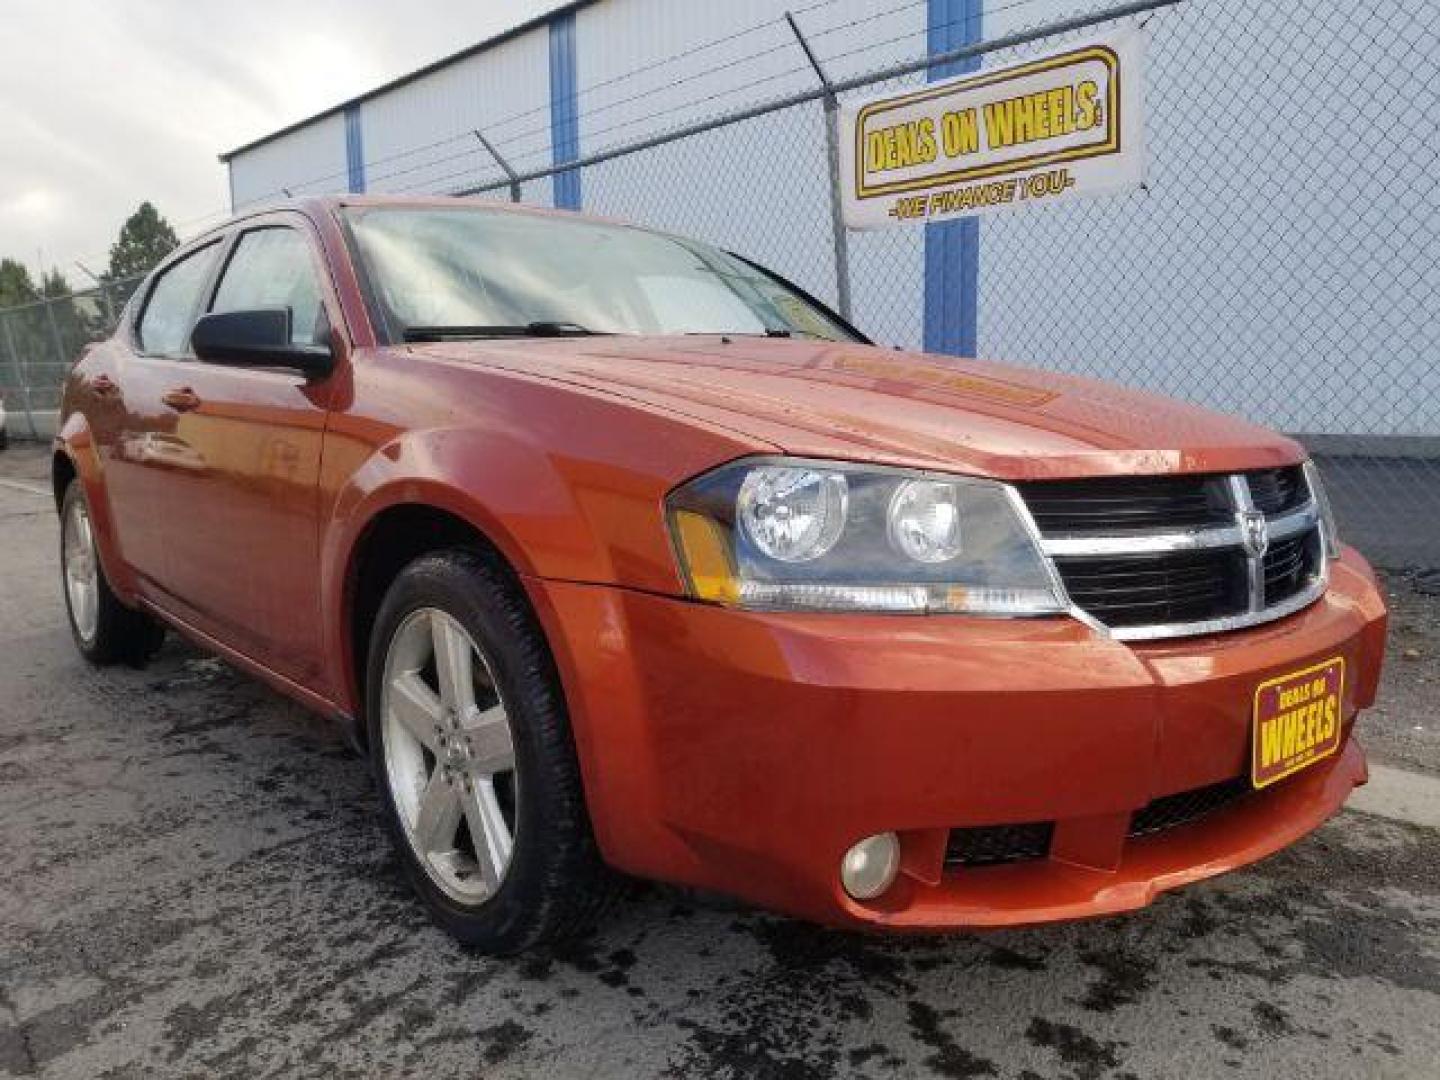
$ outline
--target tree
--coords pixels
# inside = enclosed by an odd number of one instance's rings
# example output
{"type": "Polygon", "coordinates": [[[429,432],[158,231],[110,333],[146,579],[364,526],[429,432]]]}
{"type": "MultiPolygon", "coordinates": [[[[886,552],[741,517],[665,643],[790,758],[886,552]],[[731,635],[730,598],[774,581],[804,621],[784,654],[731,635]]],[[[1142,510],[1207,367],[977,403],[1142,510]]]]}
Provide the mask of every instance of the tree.
{"type": "Polygon", "coordinates": [[[56,352],[54,341],[48,331],[44,306],[36,302],[42,298],[25,265],[13,259],[0,259],[0,361],[10,365],[23,387],[33,379],[33,365],[53,359],[56,352]]]}
{"type": "Polygon", "coordinates": [[[86,342],[102,336],[108,329],[108,320],[103,317],[100,303],[96,297],[88,296],[82,300],[75,299],[70,283],[60,271],[53,268],[42,276],[40,295],[49,301],[49,317],[53,324],[52,333],[58,336],[60,355],[67,360],[72,358],[86,342]]]}
{"type": "Polygon", "coordinates": [[[39,379],[49,379],[59,367],[69,363],[86,341],[91,340],[103,326],[92,310],[79,304],[73,297],[70,284],[60,271],[53,269],[43,274],[38,289],[27,268],[15,259],[0,259],[0,316],[7,323],[0,331],[0,357],[6,356],[12,347],[15,353],[14,359],[28,376],[39,379]]]}
{"type": "Polygon", "coordinates": [[[28,270],[21,262],[8,258],[0,259],[0,310],[33,302],[41,297],[33,282],[28,270]]]}
{"type": "Polygon", "coordinates": [[[109,267],[105,277],[108,281],[120,281],[144,275],[179,244],[178,237],[168,222],[147,200],[125,222],[114,245],[110,249],[109,267]]]}
{"type": "Polygon", "coordinates": [[[68,281],[60,270],[53,268],[42,276],[40,295],[44,298],[50,299],[70,296],[73,291],[68,281]]]}

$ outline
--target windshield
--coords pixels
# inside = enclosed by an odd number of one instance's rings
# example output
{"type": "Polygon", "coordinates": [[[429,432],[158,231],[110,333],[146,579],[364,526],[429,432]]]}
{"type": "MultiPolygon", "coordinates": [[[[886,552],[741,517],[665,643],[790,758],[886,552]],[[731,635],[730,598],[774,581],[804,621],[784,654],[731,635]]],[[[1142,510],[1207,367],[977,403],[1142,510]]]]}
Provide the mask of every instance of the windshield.
{"type": "Polygon", "coordinates": [[[728,333],[853,340],[853,336],[814,303],[738,259],[706,245],[629,226],[469,207],[441,208],[347,208],[345,217],[391,339],[428,340],[443,337],[594,333],[648,335],[728,333]]]}

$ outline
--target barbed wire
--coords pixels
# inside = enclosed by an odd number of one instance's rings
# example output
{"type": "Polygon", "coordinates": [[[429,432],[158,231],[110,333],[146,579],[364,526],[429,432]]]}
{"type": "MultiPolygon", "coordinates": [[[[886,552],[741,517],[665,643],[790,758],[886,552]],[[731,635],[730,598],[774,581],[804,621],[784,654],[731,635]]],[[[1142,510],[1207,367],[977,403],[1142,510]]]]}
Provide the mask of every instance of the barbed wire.
{"type": "MultiPolygon", "coordinates": [[[[783,23],[783,16],[755,24],[664,57],[604,80],[584,86],[558,100],[576,106],[584,98],[600,90],[672,64],[687,58],[783,23]]],[[[457,142],[473,139],[473,128],[455,132],[427,143],[405,148],[370,160],[366,165],[381,164],[457,142]]],[[[549,112],[553,105],[547,101],[481,126],[488,132],[499,133],[516,121],[549,112]]],[[[343,168],[308,179],[284,185],[291,190],[348,176],[348,169],[343,168]]],[[[792,14],[808,12],[833,5],[841,0],[816,0],[809,4],[792,10],[792,14]]],[[[259,198],[267,198],[284,193],[282,187],[259,198]]],[[[909,0],[914,4],[926,0],[909,0]]]]}
{"type": "MultiPolygon", "coordinates": [[[[471,144],[453,154],[389,172],[371,172],[372,167],[461,142],[475,143],[474,130],[477,126],[494,142],[504,141],[511,157],[528,160],[548,149],[549,121],[514,132],[509,129],[518,121],[548,113],[552,106],[548,101],[516,113],[366,161],[367,186],[457,159],[485,153],[471,144]],[[528,140],[545,138],[546,147],[528,147],[528,140]]],[[[576,103],[597,92],[716,47],[770,28],[785,28],[784,39],[768,47],[655,86],[650,89],[584,110],[586,120],[626,104],[637,104],[703,78],[740,67],[797,47],[782,15],[745,28],[581,88],[561,101],[576,103]]],[[[1047,0],[1009,0],[987,11],[957,17],[930,26],[821,59],[823,63],[869,51],[938,29],[949,29],[979,22],[1002,13],[1051,1],[1047,0]]],[[[927,4],[928,0],[905,0],[900,4],[841,22],[806,30],[806,36],[811,42],[927,4]]],[[[339,169],[309,179],[291,182],[246,201],[248,206],[348,177],[348,169],[339,169]]],[[[822,0],[789,10],[794,16],[833,6],[838,0],[822,0]]],[[[787,74],[810,71],[808,63],[802,63],[787,74]]],[[[586,133],[587,138],[612,131],[614,127],[586,133]]],[[[784,73],[755,80],[768,83],[784,73]]]]}
{"type": "MultiPolygon", "coordinates": [[[[587,143],[628,128],[651,124],[659,117],[671,116],[702,105],[715,106],[718,101],[754,90],[758,86],[794,77],[813,78],[813,69],[803,57],[795,66],[752,79],[729,90],[703,95],[584,133],[587,143]]],[[[786,39],[759,52],[707,68],[670,83],[590,109],[585,114],[587,120],[622,105],[637,103],[709,76],[781,52],[798,50],[798,43],[786,27],[786,39]]],[[[512,134],[504,152],[508,164],[527,166],[551,152],[548,124],[512,134]],[[544,145],[525,147],[523,140],[544,136],[544,145]]],[[[952,19],[821,58],[823,64],[865,53],[917,36],[926,36],[936,29],[948,29],[982,22],[984,12],[952,19]]],[[[367,175],[367,186],[381,184],[400,176],[429,171],[453,161],[476,157],[491,161],[489,154],[474,144],[457,153],[440,156],[395,172],[367,175]]],[[[805,37],[811,43],[923,4],[928,0],[906,0],[901,4],[819,29],[805,31],[805,37]]],[[[410,194],[475,173],[470,168],[432,176],[416,184],[390,189],[394,194],[410,194]]],[[[1043,0],[1013,0],[989,9],[990,16],[1032,5],[1043,0]]],[[[783,17],[756,28],[783,23],[783,17]]],[[[486,128],[488,137],[494,138],[495,127],[486,128]]],[[[498,164],[490,172],[499,177],[498,164]]],[[[711,113],[718,116],[721,110],[716,106],[711,113]]]]}

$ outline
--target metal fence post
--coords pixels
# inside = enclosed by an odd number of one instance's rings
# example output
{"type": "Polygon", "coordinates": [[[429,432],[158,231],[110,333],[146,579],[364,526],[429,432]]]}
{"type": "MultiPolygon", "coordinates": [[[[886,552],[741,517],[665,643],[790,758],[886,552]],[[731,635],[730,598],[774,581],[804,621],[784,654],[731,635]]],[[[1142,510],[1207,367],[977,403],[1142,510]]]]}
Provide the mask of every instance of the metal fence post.
{"type": "Polygon", "coordinates": [[[3,327],[5,340],[16,380],[16,385],[21,397],[32,439],[38,439],[39,435],[31,402],[29,383],[21,368],[18,351],[15,344],[11,321],[7,313],[0,313],[0,327],[3,327]]]}
{"type": "MultiPolygon", "coordinates": [[[[67,355],[65,343],[61,335],[55,313],[55,307],[59,300],[54,298],[45,302],[46,313],[50,328],[55,352],[55,366],[57,371],[64,372],[68,370],[70,359],[67,355]]],[[[73,305],[73,293],[70,298],[73,305]]]]}
{"type": "Polygon", "coordinates": [[[518,175],[478,128],[473,130],[477,139],[496,162],[507,177],[512,202],[517,203],[521,202],[521,187],[518,175]]]}
{"type": "Polygon", "coordinates": [[[106,283],[102,278],[91,271],[82,263],[77,260],[74,264],[78,268],[95,282],[106,321],[107,329],[113,328],[115,321],[114,313],[106,283]]]}
{"type": "Polygon", "coordinates": [[[786,11],[785,18],[821,84],[824,92],[822,99],[824,111],[827,161],[830,185],[830,208],[838,311],[847,320],[851,320],[851,297],[848,237],[843,218],[841,176],[839,153],[839,102],[831,83],[791,13],[786,11]]]}

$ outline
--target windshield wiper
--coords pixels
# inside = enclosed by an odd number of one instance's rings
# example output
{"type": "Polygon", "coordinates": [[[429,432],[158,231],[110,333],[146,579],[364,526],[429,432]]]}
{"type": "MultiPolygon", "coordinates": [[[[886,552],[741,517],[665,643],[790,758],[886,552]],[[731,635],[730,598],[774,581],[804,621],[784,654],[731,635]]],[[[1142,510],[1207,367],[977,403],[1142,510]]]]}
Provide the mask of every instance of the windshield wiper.
{"type": "Polygon", "coordinates": [[[763,331],[725,330],[703,331],[687,331],[685,336],[721,336],[746,337],[789,338],[793,336],[793,331],[787,328],[767,327],[763,331]]]}
{"type": "Polygon", "coordinates": [[[599,336],[603,332],[593,331],[576,323],[559,321],[534,321],[521,325],[439,325],[431,326],[419,325],[405,327],[403,337],[406,342],[431,342],[475,338],[498,337],[544,337],[599,336]]]}

